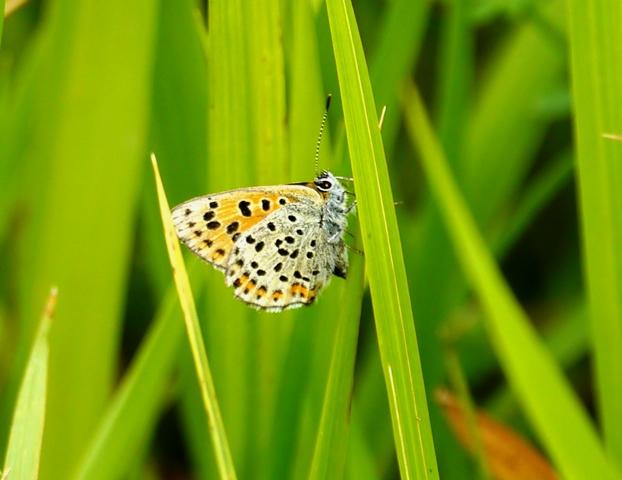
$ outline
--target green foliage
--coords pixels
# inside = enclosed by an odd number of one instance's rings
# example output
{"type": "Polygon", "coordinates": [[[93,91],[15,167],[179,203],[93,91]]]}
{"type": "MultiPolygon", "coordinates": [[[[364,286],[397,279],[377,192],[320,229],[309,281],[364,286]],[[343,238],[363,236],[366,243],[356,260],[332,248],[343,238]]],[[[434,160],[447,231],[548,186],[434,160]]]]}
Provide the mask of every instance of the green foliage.
{"type": "Polygon", "coordinates": [[[621,8],[616,1],[446,0],[440,8],[426,0],[179,1],[29,2],[0,20],[0,457],[10,478],[120,478],[177,476],[203,478],[353,478],[434,478],[459,480],[485,473],[486,458],[471,458],[456,440],[433,399],[435,388],[459,384],[461,398],[523,434],[567,478],[616,478],[622,465],[622,264],[618,250],[622,240],[620,144],[602,134],[622,135],[621,8]],[[352,175],[357,206],[346,241],[351,246],[349,279],[334,279],[313,307],[273,314],[256,312],[233,298],[220,273],[187,254],[192,290],[185,284],[183,304],[196,303],[190,348],[173,276],[182,273],[180,257],[171,271],[149,154],[155,151],[167,196],[173,205],[195,196],[238,187],[307,181],[315,175],[315,146],[325,99],[330,92],[333,100],[318,166],[341,176],[352,175]],[[58,306],[50,334],[41,334],[39,319],[51,285],[59,286],[58,306]],[[450,330],[453,347],[448,357],[441,335],[450,330]],[[598,415],[587,415],[590,398],[594,398],[598,415]],[[197,365],[207,383],[197,384],[197,365]],[[382,130],[376,123],[386,106],[382,130]]]}
{"type": "Polygon", "coordinates": [[[622,149],[620,144],[604,138],[603,133],[617,133],[622,122],[622,95],[618,86],[622,80],[622,67],[618,61],[619,52],[614,45],[622,40],[622,32],[615,19],[622,17],[622,5],[612,1],[592,3],[569,1],[570,42],[572,55],[573,93],[576,115],[578,181],[581,203],[582,237],[585,254],[584,262],[589,296],[591,328],[595,363],[595,391],[606,444],[613,459],[622,467],[622,377],[618,374],[622,368],[622,256],[620,249],[622,238],[622,217],[619,210],[622,184],[622,149]]]}
{"type": "Polygon", "coordinates": [[[45,419],[45,409],[47,394],[47,384],[49,349],[48,342],[48,335],[57,297],[57,290],[53,289],[45,306],[33,347],[29,357],[19,391],[12,421],[3,470],[5,476],[11,475],[17,478],[26,479],[37,479],[39,471],[41,448],[45,419]]]}

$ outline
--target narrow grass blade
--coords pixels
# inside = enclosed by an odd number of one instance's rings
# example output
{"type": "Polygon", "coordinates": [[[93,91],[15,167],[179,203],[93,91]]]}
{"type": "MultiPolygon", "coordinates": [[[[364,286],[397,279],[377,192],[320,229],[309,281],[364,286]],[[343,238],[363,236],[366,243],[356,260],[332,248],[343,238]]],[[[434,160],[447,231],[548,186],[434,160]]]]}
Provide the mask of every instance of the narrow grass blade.
{"type": "Polygon", "coordinates": [[[348,143],[357,196],[359,216],[382,362],[391,410],[396,449],[402,478],[438,478],[438,474],[414,325],[397,223],[388,172],[368,72],[352,6],[349,0],[326,0],[327,8],[343,106],[348,143]]]}
{"type": "Polygon", "coordinates": [[[362,292],[364,285],[364,263],[362,258],[353,258],[350,264],[348,273],[350,286],[349,293],[339,315],[337,332],[334,340],[332,357],[329,372],[328,384],[326,388],[323,408],[309,478],[316,479],[343,478],[348,445],[350,418],[350,410],[359,327],[361,308],[361,295],[356,292],[362,292]]]}
{"type": "Polygon", "coordinates": [[[32,351],[29,358],[16,403],[3,470],[4,474],[13,478],[27,480],[34,480],[38,478],[41,448],[45,419],[45,412],[47,392],[47,380],[49,348],[48,343],[48,333],[55,308],[57,295],[56,289],[52,289],[47,301],[32,351]]]}
{"type": "Polygon", "coordinates": [[[620,133],[622,129],[622,66],[619,46],[622,42],[622,4],[615,0],[592,2],[568,0],[568,9],[570,32],[574,118],[577,144],[578,173],[583,239],[584,261],[589,297],[592,342],[595,360],[595,388],[598,408],[608,452],[622,469],[622,252],[620,248],[622,244],[622,144],[602,137],[604,133],[620,133]]]}
{"type": "Polygon", "coordinates": [[[508,378],[534,428],[565,478],[581,479],[588,478],[614,479],[620,477],[608,462],[590,421],[550,354],[536,335],[527,317],[505,283],[476,226],[454,182],[439,144],[433,133],[421,101],[415,89],[411,85],[406,96],[408,131],[420,152],[424,170],[439,204],[454,246],[462,265],[486,312],[487,328],[494,348],[508,378]]]}
{"type": "Polygon", "coordinates": [[[454,164],[459,164],[463,149],[464,134],[469,107],[470,93],[473,85],[474,55],[472,26],[470,22],[469,13],[470,2],[465,0],[452,0],[447,3],[446,14],[443,19],[442,34],[439,68],[439,102],[438,113],[439,135],[442,143],[447,152],[447,159],[454,164]]]}
{"type": "Polygon", "coordinates": [[[178,293],[184,316],[187,333],[194,361],[199,385],[203,402],[209,421],[209,427],[212,437],[214,453],[216,458],[221,478],[231,479],[236,477],[235,472],[224,429],[206,353],[193,297],[179,245],[172,221],[169,207],[159,173],[155,156],[152,154],[151,158],[156,182],[160,208],[168,252],[178,293]]]}

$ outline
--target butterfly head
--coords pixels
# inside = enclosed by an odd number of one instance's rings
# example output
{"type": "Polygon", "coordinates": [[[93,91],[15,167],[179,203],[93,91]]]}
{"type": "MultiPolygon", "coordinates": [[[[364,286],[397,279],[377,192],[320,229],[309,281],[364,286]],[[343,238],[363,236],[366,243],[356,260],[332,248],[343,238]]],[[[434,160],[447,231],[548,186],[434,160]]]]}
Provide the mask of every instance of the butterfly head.
{"type": "Polygon", "coordinates": [[[321,195],[324,200],[322,223],[328,234],[329,242],[340,241],[347,224],[346,216],[350,210],[347,204],[347,192],[337,177],[334,176],[331,172],[323,171],[314,179],[312,187],[321,195]]]}
{"type": "Polygon", "coordinates": [[[322,196],[328,200],[335,200],[339,202],[343,201],[344,199],[345,190],[338,180],[331,172],[323,171],[313,181],[315,188],[322,196]]]}

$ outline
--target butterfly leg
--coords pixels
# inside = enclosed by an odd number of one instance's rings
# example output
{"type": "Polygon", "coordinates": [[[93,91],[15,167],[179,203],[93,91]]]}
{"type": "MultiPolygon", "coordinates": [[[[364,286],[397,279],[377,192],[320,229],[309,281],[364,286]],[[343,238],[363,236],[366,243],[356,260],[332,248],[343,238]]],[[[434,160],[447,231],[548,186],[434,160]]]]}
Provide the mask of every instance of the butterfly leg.
{"type": "Polygon", "coordinates": [[[345,213],[346,215],[351,213],[352,212],[356,209],[356,205],[357,203],[358,202],[354,201],[349,205],[347,207],[345,213]]]}

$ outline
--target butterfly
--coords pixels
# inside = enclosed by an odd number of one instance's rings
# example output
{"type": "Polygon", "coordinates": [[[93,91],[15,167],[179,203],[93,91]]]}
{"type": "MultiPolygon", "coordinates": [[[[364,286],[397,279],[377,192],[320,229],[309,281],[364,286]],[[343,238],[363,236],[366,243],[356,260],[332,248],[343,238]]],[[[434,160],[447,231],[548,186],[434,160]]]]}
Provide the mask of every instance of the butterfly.
{"type": "Polygon", "coordinates": [[[194,253],[224,273],[226,285],[234,288],[235,296],[251,306],[261,310],[275,312],[311,304],[334,275],[345,278],[347,273],[348,259],[344,237],[348,214],[354,209],[354,203],[348,204],[348,193],[333,173],[324,170],[311,182],[272,186],[243,188],[194,198],[175,207],[171,212],[178,237],[194,253]]]}

